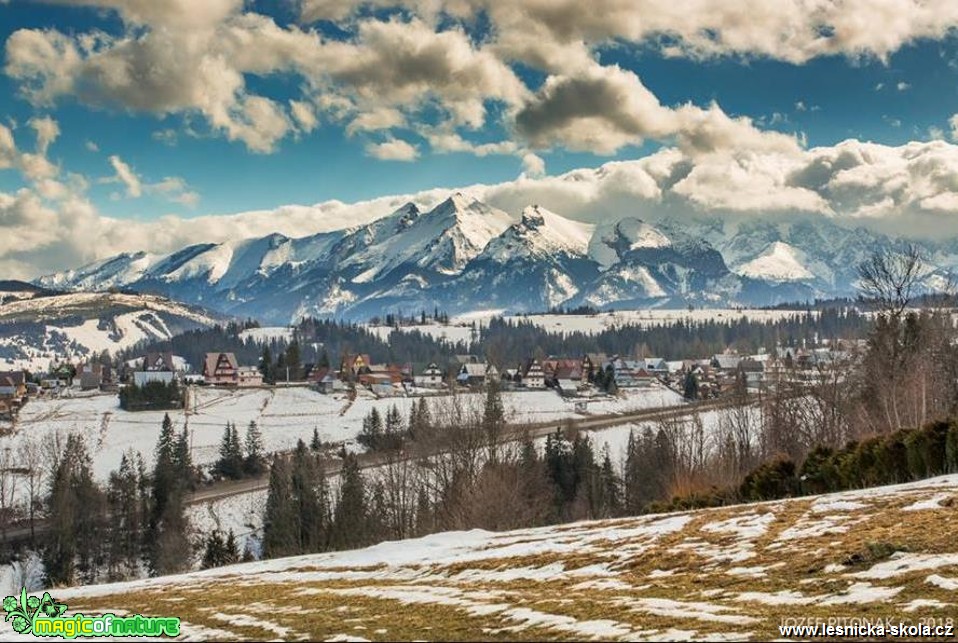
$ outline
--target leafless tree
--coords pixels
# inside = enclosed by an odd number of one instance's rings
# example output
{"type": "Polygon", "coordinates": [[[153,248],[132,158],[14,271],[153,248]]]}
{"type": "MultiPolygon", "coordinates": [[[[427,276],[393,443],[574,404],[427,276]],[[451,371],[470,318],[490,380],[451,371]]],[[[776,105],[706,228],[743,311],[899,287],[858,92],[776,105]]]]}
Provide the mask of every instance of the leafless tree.
{"type": "Polygon", "coordinates": [[[17,448],[17,458],[22,469],[27,495],[27,509],[31,532],[31,543],[35,545],[35,523],[36,513],[42,501],[41,497],[45,478],[44,457],[41,442],[37,437],[28,434],[23,437],[17,448]]]}
{"type": "Polygon", "coordinates": [[[902,251],[883,249],[877,250],[858,266],[859,289],[863,297],[873,301],[878,305],[880,311],[899,319],[919,290],[925,270],[920,251],[916,245],[910,244],[902,251]]]}

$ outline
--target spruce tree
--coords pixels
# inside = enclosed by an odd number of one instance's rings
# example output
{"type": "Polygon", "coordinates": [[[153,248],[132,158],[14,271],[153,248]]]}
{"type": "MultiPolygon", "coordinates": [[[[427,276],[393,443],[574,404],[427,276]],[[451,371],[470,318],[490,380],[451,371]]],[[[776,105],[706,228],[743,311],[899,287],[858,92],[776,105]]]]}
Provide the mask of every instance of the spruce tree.
{"type": "Polygon", "coordinates": [[[303,553],[300,544],[300,519],[298,503],[293,495],[291,464],[288,456],[276,456],[270,469],[269,487],[264,519],[263,555],[267,558],[283,557],[303,553]]]}
{"type": "Polygon", "coordinates": [[[311,553],[324,550],[328,544],[329,509],[328,494],[325,477],[319,468],[315,457],[308,450],[304,442],[300,439],[293,454],[292,473],[292,493],[298,505],[300,524],[299,543],[303,553],[311,553]]]}
{"type": "Polygon", "coordinates": [[[314,428],[310,444],[310,448],[312,451],[317,452],[322,450],[322,441],[317,427],[314,428]]]}
{"type": "Polygon", "coordinates": [[[265,458],[263,453],[262,440],[261,434],[255,421],[251,420],[247,428],[245,439],[245,459],[243,465],[243,469],[246,475],[251,476],[259,476],[265,469],[265,458]]]}
{"type": "Polygon", "coordinates": [[[357,459],[354,455],[349,454],[343,463],[339,499],[335,509],[331,538],[331,546],[335,549],[345,549],[365,546],[369,541],[367,531],[368,522],[364,480],[357,459]]]}

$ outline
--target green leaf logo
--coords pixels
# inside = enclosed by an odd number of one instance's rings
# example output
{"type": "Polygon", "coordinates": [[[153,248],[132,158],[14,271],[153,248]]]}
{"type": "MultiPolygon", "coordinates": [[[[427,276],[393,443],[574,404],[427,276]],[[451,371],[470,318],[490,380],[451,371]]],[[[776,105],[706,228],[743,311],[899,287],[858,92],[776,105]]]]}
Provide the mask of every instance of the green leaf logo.
{"type": "Polygon", "coordinates": [[[47,591],[41,597],[29,596],[24,586],[19,596],[5,596],[2,603],[6,615],[4,620],[11,623],[12,627],[17,633],[24,634],[28,633],[32,630],[35,619],[40,615],[50,618],[62,616],[67,609],[67,605],[56,601],[47,591]]]}

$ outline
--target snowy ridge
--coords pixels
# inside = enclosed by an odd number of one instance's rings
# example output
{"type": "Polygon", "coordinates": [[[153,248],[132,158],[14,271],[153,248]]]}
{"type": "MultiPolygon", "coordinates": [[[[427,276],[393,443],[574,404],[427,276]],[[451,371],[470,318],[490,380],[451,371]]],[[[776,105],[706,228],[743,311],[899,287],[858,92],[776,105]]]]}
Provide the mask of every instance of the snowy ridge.
{"type": "MultiPolygon", "coordinates": [[[[457,191],[427,211],[410,202],[370,223],[300,238],[274,234],[262,238],[193,245],[163,256],[140,253],[125,254],[36,281],[43,286],[82,290],[125,287],[207,307],[229,315],[255,317],[267,323],[286,324],[302,315],[331,316],[361,320],[390,311],[441,308],[453,314],[493,308],[516,312],[533,312],[553,305],[618,307],[761,306],[854,294],[855,267],[876,248],[898,249],[902,242],[863,230],[849,230],[824,220],[779,223],[762,221],[725,222],[719,219],[646,221],[630,216],[596,225],[571,220],[540,206],[528,206],[516,217],[457,191]]],[[[942,244],[929,249],[929,287],[945,282],[945,277],[958,263],[958,245],[942,244]]]]}
{"type": "Polygon", "coordinates": [[[780,241],[775,241],[761,255],[735,269],[735,272],[741,275],[757,279],[764,279],[777,282],[812,280],[816,276],[803,264],[806,260],[805,253],[790,245],[780,241]]]}

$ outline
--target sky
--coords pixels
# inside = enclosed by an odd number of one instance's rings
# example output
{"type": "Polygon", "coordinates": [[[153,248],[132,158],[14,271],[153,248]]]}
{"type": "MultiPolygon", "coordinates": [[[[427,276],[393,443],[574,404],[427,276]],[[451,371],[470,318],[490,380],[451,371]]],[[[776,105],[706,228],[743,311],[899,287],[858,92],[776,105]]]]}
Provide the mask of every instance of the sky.
{"type": "Polygon", "coordinates": [[[624,215],[765,217],[818,216],[901,235],[958,235],[958,4],[951,0],[614,0],[372,0],[0,0],[0,278],[31,278],[128,251],[168,252],[193,243],[274,232],[300,236],[379,217],[408,198],[427,205],[462,186],[514,214],[533,199],[569,217],[595,221],[624,215]]]}

